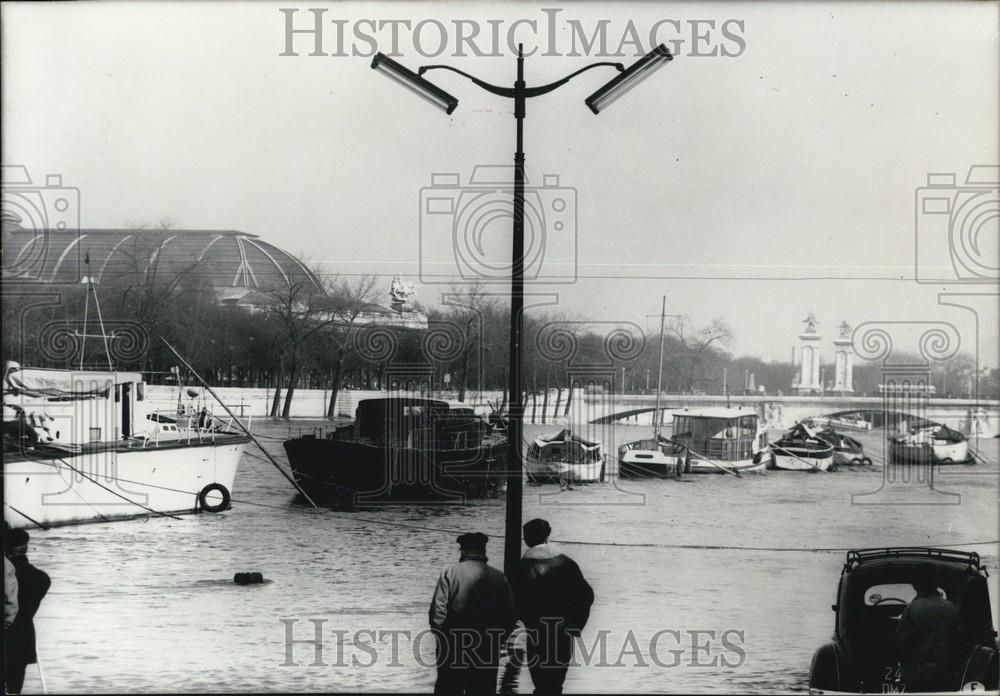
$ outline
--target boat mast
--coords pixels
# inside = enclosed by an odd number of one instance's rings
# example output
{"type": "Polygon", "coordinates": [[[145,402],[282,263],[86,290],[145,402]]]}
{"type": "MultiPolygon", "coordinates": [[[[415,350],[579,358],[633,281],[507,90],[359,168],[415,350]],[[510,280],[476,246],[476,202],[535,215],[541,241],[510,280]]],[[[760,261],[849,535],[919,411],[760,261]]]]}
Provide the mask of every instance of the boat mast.
{"type": "Polygon", "coordinates": [[[662,301],[662,305],[660,319],[660,335],[659,356],[657,386],[654,416],[654,426],[653,430],[654,436],[654,442],[658,440],[660,424],[660,407],[662,376],[664,341],[664,326],[665,318],[666,298],[664,294],[662,301]]]}
{"type": "Polygon", "coordinates": [[[98,337],[102,338],[108,365],[109,372],[115,372],[110,352],[107,333],[104,325],[98,297],[91,273],[89,252],[87,252],[84,261],[87,270],[87,274],[82,281],[86,284],[85,297],[85,303],[83,325],[83,332],[76,335],[81,338],[80,361],[80,371],[84,369],[86,341],[88,337],[98,337]],[[91,294],[93,296],[100,330],[100,334],[91,336],[87,335],[87,326],[89,303],[91,294]]]}

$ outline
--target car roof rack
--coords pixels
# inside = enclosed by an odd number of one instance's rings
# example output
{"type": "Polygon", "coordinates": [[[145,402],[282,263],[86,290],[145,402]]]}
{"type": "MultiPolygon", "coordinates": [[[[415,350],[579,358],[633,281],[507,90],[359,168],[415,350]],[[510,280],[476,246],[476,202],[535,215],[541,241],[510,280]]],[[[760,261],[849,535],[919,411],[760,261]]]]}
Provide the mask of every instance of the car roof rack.
{"type": "Polygon", "coordinates": [[[976,570],[982,569],[978,553],[946,549],[926,547],[884,547],[852,550],[848,551],[845,569],[850,570],[867,561],[882,560],[893,558],[932,558],[965,563],[976,570]]]}

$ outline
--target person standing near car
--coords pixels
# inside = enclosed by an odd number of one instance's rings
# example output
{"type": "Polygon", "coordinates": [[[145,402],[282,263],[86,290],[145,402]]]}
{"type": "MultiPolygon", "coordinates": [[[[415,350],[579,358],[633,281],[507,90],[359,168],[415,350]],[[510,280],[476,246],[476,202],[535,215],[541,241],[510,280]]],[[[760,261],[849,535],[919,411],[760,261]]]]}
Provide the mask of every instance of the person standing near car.
{"type": "Polygon", "coordinates": [[[955,604],[940,595],[936,576],[928,570],[912,581],[917,595],[906,607],[900,616],[896,636],[899,653],[902,680],[908,692],[956,691],[954,669],[959,627],[959,610],[955,604]]]}

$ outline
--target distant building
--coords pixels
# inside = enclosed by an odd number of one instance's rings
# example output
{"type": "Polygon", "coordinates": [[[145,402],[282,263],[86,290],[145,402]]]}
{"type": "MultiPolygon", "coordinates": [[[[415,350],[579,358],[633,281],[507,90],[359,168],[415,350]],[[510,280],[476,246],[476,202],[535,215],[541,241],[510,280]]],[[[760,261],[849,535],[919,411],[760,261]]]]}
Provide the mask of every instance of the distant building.
{"type": "Polygon", "coordinates": [[[3,281],[8,282],[36,282],[46,284],[76,284],[88,276],[97,284],[113,277],[140,276],[154,271],[160,277],[173,279],[189,275],[216,292],[220,299],[228,299],[250,291],[270,291],[296,283],[304,283],[322,292],[320,280],[300,261],[292,255],[254,235],[234,230],[170,230],[124,229],[36,230],[22,228],[16,219],[6,212],[3,219],[3,281]]]}
{"type": "MultiPolygon", "coordinates": [[[[5,209],[3,216],[3,283],[35,283],[45,285],[74,285],[89,277],[94,283],[134,276],[137,283],[146,282],[143,276],[153,272],[162,283],[191,278],[201,288],[212,293],[220,304],[242,308],[252,312],[264,311],[274,304],[282,289],[295,285],[305,286],[308,292],[325,292],[320,279],[296,257],[255,235],[235,230],[185,230],[115,229],[43,230],[25,229],[16,213],[5,209]]],[[[427,316],[412,308],[413,289],[397,278],[391,292],[387,287],[385,301],[388,306],[370,304],[356,320],[363,324],[382,324],[406,328],[427,329],[427,316]]]]}

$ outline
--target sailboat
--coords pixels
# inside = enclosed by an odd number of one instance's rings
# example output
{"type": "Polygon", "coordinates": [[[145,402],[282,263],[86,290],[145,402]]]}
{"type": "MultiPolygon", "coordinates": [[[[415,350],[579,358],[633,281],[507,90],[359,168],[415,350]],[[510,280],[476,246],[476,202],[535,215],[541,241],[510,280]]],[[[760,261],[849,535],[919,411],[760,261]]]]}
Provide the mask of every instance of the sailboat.
{"type": "Polygon", "coordinates": [[[625,443],[618,448],[619,476],[623,478],[679,478],[688,456],[685,446],[661,435],[660,426],[662,415],[660,410],[663,366],[664,331],[666,296],[663,296],[660,320],[660,346],[655,409],[652,418],[653,426],[652,437],[625,443]]]}

